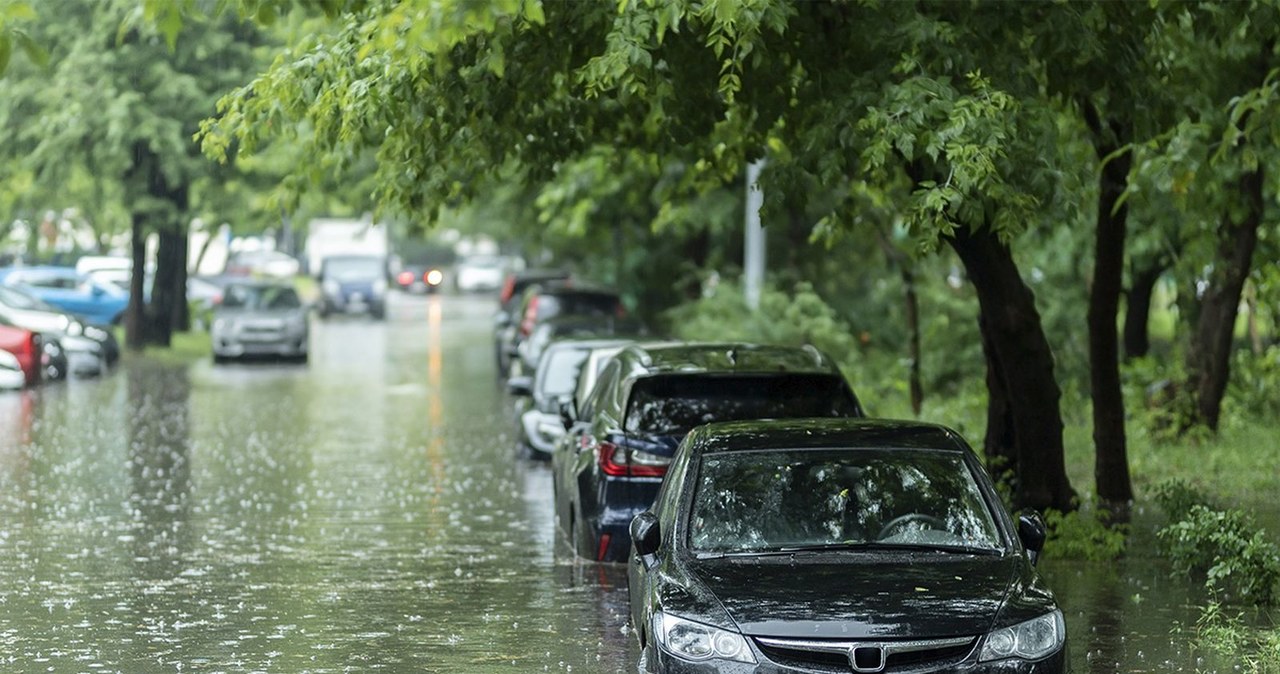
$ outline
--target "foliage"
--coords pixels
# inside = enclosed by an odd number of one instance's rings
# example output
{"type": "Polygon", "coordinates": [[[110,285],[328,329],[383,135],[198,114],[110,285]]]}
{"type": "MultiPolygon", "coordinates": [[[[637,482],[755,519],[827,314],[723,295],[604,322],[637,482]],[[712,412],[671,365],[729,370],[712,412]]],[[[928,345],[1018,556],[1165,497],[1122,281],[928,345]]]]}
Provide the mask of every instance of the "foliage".
{"type": "Polygon", "coordinates": [[[1205,573],[1205,586],[1210,590],[1234,591],[1241,600],[1263,605],[1273,605],[1280,590],[1280,547],[1268,539],[1265,531],[1258,528],[1250,516],[1239,510],[1217,511],[1201,505],[1193,505],[1184,518],[1173,522],[1159,530],[1158,535],[1175,569],[1182,573],[1205,573]]]}
{"type": "Polygon", "coordinates": [[[1237,418],[1280,418],[1280,374],[1280,345],[1273,344],[1260,354],[1254,354],[1246,350],[1235,350],[1232,355],[1232,379],[1229,385],[1229,395],[1224,404],[1224,415],[1237,418]]]}
{"type": "Polygon", "coordinates": [[[1043,513],[1049,534],[1045,548],[1046,552],[1056,558],[1081,559],[1096,562],[1115,560],[1125,553],[1129,526],[1112,522],[1106,510],[1096,507],[1087,509],[1083,508],[1068,512],[1063,512],[1051,509],[1043,513]]]}
{"type": "Polygon", "coordinates": [[[1176,478],[1159,483],[1153,490],[1152,497],[1155,502],[1165,513],[1170,522],[1178,522],[1188,518],[1193,508],[1197,506],[1213,508],[1209,498],[1203,491],[1194,486],[1184,479],[1176,478]]]}
{"type": "Polygon", "coordinates": [[[1194,646],[1227,664],[1234,664],[1234,670],[1254,674],[1280,674],[1280,628],[1258,628],[1246,623],[1243,612],[1229,612],[1223,604],[1215,600],[1203,606],[1195,625],[1194,646]]]}

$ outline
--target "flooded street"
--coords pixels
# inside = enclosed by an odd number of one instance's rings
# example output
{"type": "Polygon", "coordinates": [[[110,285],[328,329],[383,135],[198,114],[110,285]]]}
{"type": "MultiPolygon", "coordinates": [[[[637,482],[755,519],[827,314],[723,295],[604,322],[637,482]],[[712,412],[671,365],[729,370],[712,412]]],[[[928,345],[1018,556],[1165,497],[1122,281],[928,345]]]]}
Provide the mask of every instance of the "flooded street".
{"type": "MultiPolygon", "coordinates": [[[[490,298],[396,296],[385,325],[362,318],[313,322],[311,364],[171,365],[137,360],[100,381],[80,381],[0,396],[0,670],[8,672],[633,672],[637,652],[627,628],[624,570],[574,562],[553,527],[548,466],[514,460],[504,396],[493,375],[490,298]]],[[[1196,616],[1188,586],[1149,552],[1150,540],[1135,540],[1133,557],[1117,565],[1049,562],[1044,566],[1066,612],[1076,672],[1197,672],[1196,657],[1187,644],[1196,616]]]]}

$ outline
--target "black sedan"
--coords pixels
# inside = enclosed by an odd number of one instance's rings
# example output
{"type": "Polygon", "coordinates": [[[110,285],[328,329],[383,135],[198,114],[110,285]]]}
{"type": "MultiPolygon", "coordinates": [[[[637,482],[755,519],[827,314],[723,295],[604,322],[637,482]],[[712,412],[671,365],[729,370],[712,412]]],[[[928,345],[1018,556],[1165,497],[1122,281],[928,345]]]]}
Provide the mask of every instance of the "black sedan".
{"type": "Polygon", "coordinates": [[[1017,525],[1002,506],[980,462],[959,435],[939,426],[910,422],[827,419],[710,424],[692,431],[681,445],[653,508],[632,520],[629,568],[631,619],[642,648],[642,672],[959,672],[1054,673],[1065,671],[1065,630],[1061,611],[1033,566],[1045,536],[1043,523],[1035,513],[1020,514],[1017,525]]]}

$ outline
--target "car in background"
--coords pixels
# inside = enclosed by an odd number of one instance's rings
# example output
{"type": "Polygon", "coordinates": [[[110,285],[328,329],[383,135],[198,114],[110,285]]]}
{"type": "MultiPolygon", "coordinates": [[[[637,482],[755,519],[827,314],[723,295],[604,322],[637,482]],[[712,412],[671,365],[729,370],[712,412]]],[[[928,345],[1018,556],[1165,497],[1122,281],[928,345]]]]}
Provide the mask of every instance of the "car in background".
{"type": "Polygon", "coordinates": [[[64,375],[69,371],[82,375],[96,375],[117,362],[120,354],[118,342],[110,329],[85,323],[78,318],[42,301],[22,288],[0,285],[0,321],[42,334],[46,343],[45,351],[53,361],[54,373],[64,375]],[[59,368],[59,364],[65,357],[67,368],[59,368]]]}
{"type": "Polygon", "coordinates": [[[532,334],[539,325],[553,320],[571,316],[598,321],[602,332],[607,322],[620,320],[626,317],[626,312],[618,292],[611,289],[576,284],[568,282],[552,282],[532,285],[526,288],[519,307],[513,315],[518,317],[503,338],[502,348],[505,352],[507,370],[502,373],[509,376],[518,362],[520,344],[532,334]]]}
{"type": "Polygon", "coordinates": [[[20,389],[26,387],[26,376],[22,369],[21,364],[15,355],[0,348],[0,389],[9,390],[20,389]]]}
{"type": "Polygon", "coordinates": [[[544,350],[558,339],[579,338],[627,337],[633,341],[645,336],[646,330],[641,322],[630,317],[603,316],[599,317],[575,315],[568,315],[546,321],[538,325],[529,336],[519,344],[511,372],[514,376],[534,374],[544,350]]]}
{"type": "Polygon", "coordinates": [[[261,276],[284,279],[292,278],[300,273],[301,264],[298,259],[281,251],[271,250],[236,251],[227,260],[224,273],[231,276],[261,276]]]}
{"type": "Polygon", "coordinates": [[[709,422],[769,418],[827,417],[863,417],[859,402],[835,364],[813,346],[792,347],[726,343],[675,343],[627,346],[607,362],[584,406],[566,416],[579,419],[555,448],[552,471],[557,519],[578,556],[598,561],[623,561],[630,546],[628,527],[634,515],[650,507],[680,441],[693,428],[709,422]]]}
{"type": "Polygon", "coordinates": [[[405,264],[395,276],[398,288],[406,292],[418,294],[433,294],[440,290],[444,282],[444,271],[438,266],[414,264],[405,264]]]}
{"type": "Polygon", "coordinates": [[[502,286],[507,269],[512,264],[510,259],[496,255],[472,255],[459,260],[454,266],[454,282],[457,290],[463,293],[496,291],[502,286]]]}
{"type": "Polygon", "coordinates": [[[46,303],[73,314],[88,324],[113,325],[120,324],[129,302],[128,293],[113,284],[100,282],[79,274],[72,267],[40,266],[7,268],[0,271],[0,283],[8,286],[23,288],[46,303]]]}
{"type": "Polygon", "coordinates": [[[83,256],[76,261],[75,268],[76,273],[102,283],[112,284],[127,292],[131,277],[132,261],[129,257],[121,256],[83,256]]]}
{"type": "Polygon", "coordinates": [[[335,313],[366,313],[376,319],[385,318],[387,291],[387,258],[381,255],[338,255],[324,258],[321,263],[319,278],[321,289],[321,298],[318,310],[322,318],[335,313]]]}
{"type": "Polygon", "coordinates": [[[307,308],[291,284],[273,281],[246,281],[229,283],[224,289],[222,301],[215,307],[211,329],[213,360],[219,363],[229,360],[253,356],[272,356],[294,359],[305,363],[308,358],[309,333],[307,308]]]}
{"type": "Polygon", "coordinates": [[[588,339],[564,339],[553,342],[542,352],[532,376],[514,377],[508,380],[508,391],[517,397],[516,416],[516,446],[518,455],[525,457],[549,458],[557,442],[566,432],[560,416],[560,405],[572,397],[583,365],[593,351],[612,347],[621,348],[632,340],[614,338],[588,339]]]}
{"type": "Polygon", "coordinates": [[[632,520],[628,576],[631,624],[641,646],[646,672],[997,672],[1011,674],[1057,674],[1066,671],[1066,633],[1061,610],[1034,565],[1047,536],[1044,523],[1034,511],[1024,511],[1015,522],[1003,505],[979,460],[957,432],[927,423],[877,420],[811,419],[717,423],[695,428],[682,443],[653,507],[632,520]]]}
{"type": "Polygon", "coordinates": [[[20,368],[23,373],[25,385],[29,387],[37,385],[42,381],[43,367],[42,363],[43,355],[43,341],[39,333],[0,322],[0,349],[12,354],[18,362],[20,368]]]}
{"type": "Polygon", "coordinates": [[[516,328],[514,316],[523,298],[524,292],[532,285],[550,282],[566,281],[571,277],[568,271],[556,269],[528,269],[507,272],[499,296],[499,307],[494,317],[494,340],[495,364],[499,377],[505,377],[508,373],[511,355],[508,351],[508,346],[513,343],[516,328]]]}

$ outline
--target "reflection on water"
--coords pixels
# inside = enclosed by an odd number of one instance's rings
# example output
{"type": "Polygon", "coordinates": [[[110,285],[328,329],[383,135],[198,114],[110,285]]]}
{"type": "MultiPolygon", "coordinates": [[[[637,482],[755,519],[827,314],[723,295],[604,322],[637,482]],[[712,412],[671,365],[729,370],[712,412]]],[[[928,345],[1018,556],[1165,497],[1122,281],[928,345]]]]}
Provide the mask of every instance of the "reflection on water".
{"type": "MultiPolygon", "coordinates": [[[[105,378],[0,396],[0,668],[7,672],[346,672],[633,672],[637,652],[628,630],[624,568],[576,562],[554,530],[547,465],[514,461],[508,409],[494,380],[489,300],[396,296],[386,323],[359,317],[313,322],[312,363],[176,367],[137,361],[105,378]]],[[[1076,672],[1195,672],[1194,655],[1168,632],[1174,623],[1193,624],[1188,585],[1145,556],[1115,566],[1045,562],[1045,572],[1067,611],[1076,672]]]]}

